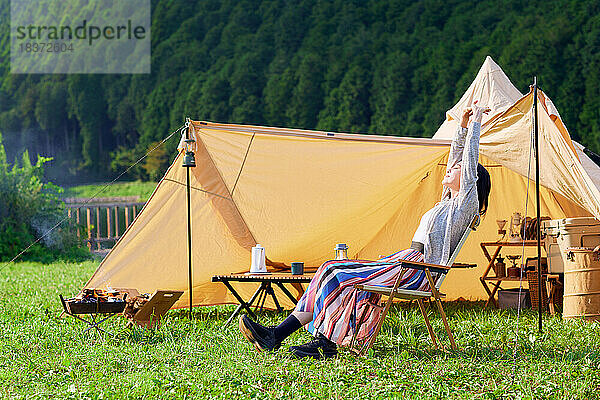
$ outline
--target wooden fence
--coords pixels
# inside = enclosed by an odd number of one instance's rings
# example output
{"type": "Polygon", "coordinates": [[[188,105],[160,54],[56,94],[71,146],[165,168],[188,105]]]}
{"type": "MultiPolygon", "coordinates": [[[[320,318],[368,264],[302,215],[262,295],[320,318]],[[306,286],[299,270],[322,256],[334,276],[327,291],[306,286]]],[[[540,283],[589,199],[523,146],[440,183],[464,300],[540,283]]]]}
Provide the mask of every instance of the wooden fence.
{"type": "Polygon", "coordinates": [[[96,252],[104,252],[111,248],[122,235],[133,221],[145,203],[140,201],[139,196],[130,196],[126,197],[119,197],[92,199],[82,198],[66,198],[64,199],[69,217],[74,219],[78,225],[85,227],[84,231],[87,235],[86,241],[91,251],[96,252]]]}

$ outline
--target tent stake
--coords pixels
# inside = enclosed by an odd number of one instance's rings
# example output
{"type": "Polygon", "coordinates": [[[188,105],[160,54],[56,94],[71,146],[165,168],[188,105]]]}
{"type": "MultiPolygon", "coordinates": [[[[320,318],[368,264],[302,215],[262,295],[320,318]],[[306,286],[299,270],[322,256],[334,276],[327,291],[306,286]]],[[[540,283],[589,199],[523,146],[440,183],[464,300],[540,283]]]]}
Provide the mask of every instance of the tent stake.
{"type": "Polygon", "coordinates": [[[536,225],[537,233],[537,259],[538,303],[538,323],[539,333],[542,333],[542,275],[541,268],[542,270],[541,259],[541,234],[540,187],[539,160],[539,136],[538,119],[537,92],[538,88],[537,83],[537,77],[534,77],[533,90],[534,88],[534,101],[533,105],[534,113],[534,125],[535,147],[536,173],[536,207],[537,227],[536,225]]]}

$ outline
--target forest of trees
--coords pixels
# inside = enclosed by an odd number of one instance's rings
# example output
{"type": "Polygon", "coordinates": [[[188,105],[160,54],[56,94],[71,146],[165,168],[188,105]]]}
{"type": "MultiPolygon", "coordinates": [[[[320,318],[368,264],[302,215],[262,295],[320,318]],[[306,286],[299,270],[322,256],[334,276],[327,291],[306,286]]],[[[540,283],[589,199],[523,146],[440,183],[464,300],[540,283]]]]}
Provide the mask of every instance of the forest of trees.
{"type": "MultiPolygon", "coordinates": [[[[489,0],[474,2],[463,0],[201,0],[152,0],[152,73],[148,75],[10,75],[9,0],[0,0],[0,126],[9,160],[25,150],[55,159],[46,167],[50,178],[59,183],[107,179],[133,162],[172,131],[183,124],[185,117],[204,120],[404,136],[432,136],[450,108],[473,80],[486,55],[493,56],[521,92],[526,92],[535,74],[542,89],[553,99],[574,139],[600,154],[600,3],[595,1],[489,0]]],[[[174,139],[129,173],[129,178],[158,179],[170,161],[178,141],[174,139]]]]}

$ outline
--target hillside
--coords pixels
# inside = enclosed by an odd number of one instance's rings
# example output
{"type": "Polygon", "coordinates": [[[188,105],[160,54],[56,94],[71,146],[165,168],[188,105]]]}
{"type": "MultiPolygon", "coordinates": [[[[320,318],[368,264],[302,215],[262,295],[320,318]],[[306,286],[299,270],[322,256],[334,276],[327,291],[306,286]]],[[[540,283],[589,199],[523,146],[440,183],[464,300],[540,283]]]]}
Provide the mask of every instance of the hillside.
{"type": "MultiPolygon", "coordinates": [[[[536,74],[541,88],[553,99],[574,138],[600,154],[600,6],[598,2],[519,0],[469,2],[456,0],[278,1],[205,0],[200,2],[152,0],[152,73],[148,75],[11,75],[9,61],[9,0],[0,0],[0,128],[10,158],[24,149],[56,158],[48,173],[59,180],[104,179],[135,160],[157,141],[182,124],[185,117],[215,121],[405,136],[431,137],[450,108],[471,82],[487,54],[494,58],[523,93],[536,74]]],[[[130,178],[156,179],[168,164],[177,141],[173,138],[164,149],[130,173],[130,178]]]]}

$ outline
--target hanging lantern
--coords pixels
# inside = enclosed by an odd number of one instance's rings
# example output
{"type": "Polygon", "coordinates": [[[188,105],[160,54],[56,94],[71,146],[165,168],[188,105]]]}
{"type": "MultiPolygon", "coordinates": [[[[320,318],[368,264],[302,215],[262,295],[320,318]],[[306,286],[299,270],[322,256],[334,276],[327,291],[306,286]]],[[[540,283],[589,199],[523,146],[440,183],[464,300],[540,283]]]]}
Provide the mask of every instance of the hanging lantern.
{"type": "Polygon", "coordinates": [[[185,146],[185,154],[183,160],[182,166],[185,167],[196,167],[195,157],[194,153],[192,149],[195,142],[195,140],[193,139],[186,139],[184,140],[185,146]]]}

